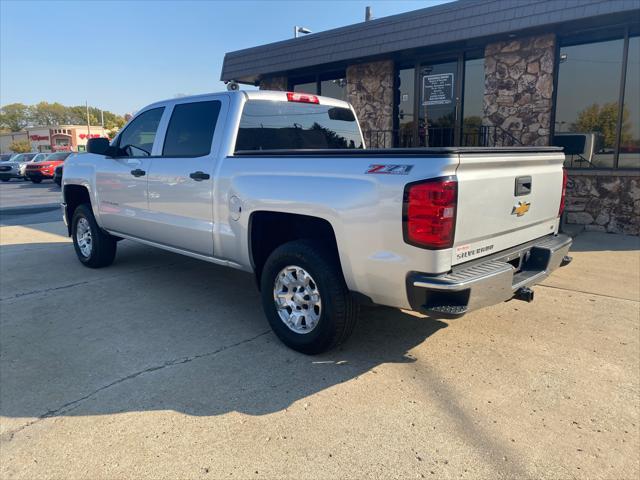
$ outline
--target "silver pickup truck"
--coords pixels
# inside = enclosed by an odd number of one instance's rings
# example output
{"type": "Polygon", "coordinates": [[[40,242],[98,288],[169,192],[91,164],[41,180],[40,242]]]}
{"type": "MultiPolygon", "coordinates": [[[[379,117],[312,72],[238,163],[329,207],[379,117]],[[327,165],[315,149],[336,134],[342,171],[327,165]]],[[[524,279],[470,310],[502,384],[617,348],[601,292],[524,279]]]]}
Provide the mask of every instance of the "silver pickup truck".
{"type": "Polygon", "coordinates": [[[569,261],[570,238],[557,232],[564,201],[563,154],[556,148],[445,148],[366,150],[352,106],[336,99],[290,92],[240,91],[180,98],[154,103],[139,112],[110,144],[106,139],[91,139],[88,152],[66,161],[62,185],[64,217],[79,260],[88,267],[105,267],[113,262],[118,240],[130,239],[207,261],[255,273],[265,313],[275,333],[287,346],[308,354],[323,352],[345,340],[353,329],[361,302],[421,311],[434,318],[456,318],[472,310],[514,298],[531,302],[534,293],[529,288],[569,261]]]}

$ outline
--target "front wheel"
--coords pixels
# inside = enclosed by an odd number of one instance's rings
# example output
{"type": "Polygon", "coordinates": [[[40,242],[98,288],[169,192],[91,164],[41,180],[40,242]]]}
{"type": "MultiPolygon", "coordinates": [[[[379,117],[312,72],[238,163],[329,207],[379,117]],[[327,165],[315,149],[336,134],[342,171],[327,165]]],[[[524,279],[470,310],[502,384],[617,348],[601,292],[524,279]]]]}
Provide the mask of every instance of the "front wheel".
{"type": "Polygon", "coordinates": [[[86,266],[92,268],[98,268],[105,267],[111,264],[115,258],[117,243],[115,238],[107,233],[101,230],[96,221],[90,206],[86,204],[82,204],[75,209],[72,221],[72,235],[74,247],[77,256],[81,263],[86,266]]]}
{"type": "Polygon", "coordinates": [[[42,182],[42,179],[40,178],[32,178],[31,180],[34,184],[38,184],[42,182]]]}
{"type": "Polygon", "coordinates": [[[263,308],[272,328],[281,341],[294,350],[307,354],[318,354],[333,348],[346,340],[352,332],[358,316],[358,305],[348,290],[336,255],[320,244],[307,240],[300,240],[287,243],[274,250],[265,263],[261,278],[261,291],[263,308]]]}

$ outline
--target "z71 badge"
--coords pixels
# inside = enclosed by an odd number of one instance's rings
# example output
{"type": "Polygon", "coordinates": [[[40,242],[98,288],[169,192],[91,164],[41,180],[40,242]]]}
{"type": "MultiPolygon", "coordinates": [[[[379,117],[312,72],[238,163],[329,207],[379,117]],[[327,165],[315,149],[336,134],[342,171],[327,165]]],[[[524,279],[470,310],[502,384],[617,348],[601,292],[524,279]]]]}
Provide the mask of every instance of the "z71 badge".
{"type": "Polygon", "coordinates": [[[385,164],[371,164],[365,174],[379,174],[402,175],[407,175],[413,169],[413,165],[386,164],[385,164]]]}

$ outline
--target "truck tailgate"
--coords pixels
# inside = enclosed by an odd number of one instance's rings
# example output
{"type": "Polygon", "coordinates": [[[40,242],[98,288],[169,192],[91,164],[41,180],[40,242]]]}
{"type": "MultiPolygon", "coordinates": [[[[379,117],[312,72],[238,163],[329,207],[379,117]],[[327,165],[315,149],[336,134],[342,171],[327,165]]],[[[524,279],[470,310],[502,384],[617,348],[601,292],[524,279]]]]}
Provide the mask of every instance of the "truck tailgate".
{"type": "Polygon", "coordinates": [[[456,173],[458,182],[457,220],[452,257],[452,265],[480,258],[555,232],[558,225],[558,214],[562,191],[564,155],[560,152],[518,153],[509,152],[493,153],[460,153],[460,162],[456,173]]]}

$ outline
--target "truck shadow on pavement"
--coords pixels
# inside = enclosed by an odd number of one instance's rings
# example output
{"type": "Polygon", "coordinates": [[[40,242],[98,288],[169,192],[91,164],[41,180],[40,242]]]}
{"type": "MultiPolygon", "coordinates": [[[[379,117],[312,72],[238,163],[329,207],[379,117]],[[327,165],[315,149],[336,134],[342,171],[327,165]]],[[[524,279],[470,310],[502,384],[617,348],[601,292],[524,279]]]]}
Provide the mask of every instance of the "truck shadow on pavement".
{"type": "Polygon", "coordinates": [[[39,265],[22,254],[23,245],[2,246],[3,279],[14,287],[2,289],[2,390],[0,394],[0,415],[10,418],[97,415],[136,411],[173,410],[196,416],[219,415],[234,411],[256,416],[281,411],[308,397],[364,375],[376,373],[376,367],[386,363],[410,363],[415,361],[409,352],[447,324],[387,308],[365,308],[353,336],[343,347],[319,356],[304,356],[285,347],[272,333],[262,312],[259,295],[251,275],[123,241],[114,266],[100,270],[89,270],[78,264],[71,244],[29,244],[30,252],[48,252],[39,265]]]}

